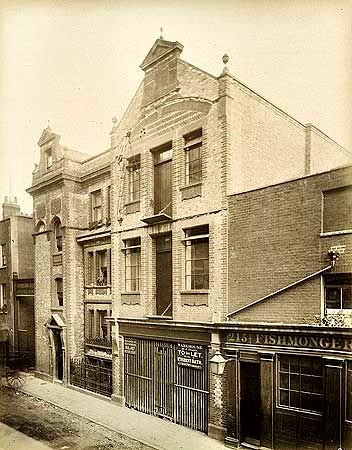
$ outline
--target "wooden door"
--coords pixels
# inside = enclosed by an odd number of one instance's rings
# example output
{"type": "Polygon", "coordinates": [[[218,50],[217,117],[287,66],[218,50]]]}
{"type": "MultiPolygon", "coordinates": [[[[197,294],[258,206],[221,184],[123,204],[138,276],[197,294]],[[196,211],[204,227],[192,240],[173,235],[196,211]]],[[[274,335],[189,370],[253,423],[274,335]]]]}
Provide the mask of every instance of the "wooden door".
{"type": "Polygon", "coordinates": [[[55,355],[56,369],[55,378],[58,380],[63,380],[63,353],[61,337],[61,330],[55,329],[53,331],[54,336],[55,348],[55,355]]]}
{"type": "Polygon", "coordinates": [[[171,216],[172,212],[172,184],[171,186],[172,178],[172,160],[168,158],[168,160],[155,163],[154,178],[154,214],[164,213],[171,216]]]}
{"type": "Polygon", "coordinates": [[[161,315],[172,316],[172,243],[171,234],[156,237],[156,314],[161,315]]]}
{"type": "Polygon", "coordinates": [[[260,364],[253,362],[241,362],[240,367],[241,396],[240,411],[241,441],[252,445],[260,446],[260,419],[261,404],[260,373],[260,364]]]}
{"type": "MultiPolygon", "coordinates": [[[[202,355],[200,364],[195,368],[182,365],[178,359],[179,344],[171,342],[156,341],[127,336],[124,340],[124,370],[125,376],[124,391],[127,406],[150,414],[165,418],[190,428],[205,432],[208,428],[208,352],[206,346],[188,344],[202,355]]],[[[188,346],[182,342],[182,349],[188,346]]]]}
{"type": "Polygon", "coordinates": [[[16,327],[17,349],[23,360],[28,367],[34,365],[34,306],[33,297],[27,296],[29,297],[16,297],[16,327]]]}

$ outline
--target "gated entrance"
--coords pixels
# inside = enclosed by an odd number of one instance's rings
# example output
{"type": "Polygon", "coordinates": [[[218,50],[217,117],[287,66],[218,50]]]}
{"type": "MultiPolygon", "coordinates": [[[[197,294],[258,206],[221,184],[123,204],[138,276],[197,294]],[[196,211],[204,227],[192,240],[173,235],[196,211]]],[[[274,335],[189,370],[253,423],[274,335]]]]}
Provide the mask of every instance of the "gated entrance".
{"type": "Polygon", "coordinates": [[[193,429],[206,432],[208,424],[208,363],[207,348],[202,345],[157,341],[130,337],[126,337],[124,347],[125,393],[126,405],[143,412],[165,418],[193,429]]]}

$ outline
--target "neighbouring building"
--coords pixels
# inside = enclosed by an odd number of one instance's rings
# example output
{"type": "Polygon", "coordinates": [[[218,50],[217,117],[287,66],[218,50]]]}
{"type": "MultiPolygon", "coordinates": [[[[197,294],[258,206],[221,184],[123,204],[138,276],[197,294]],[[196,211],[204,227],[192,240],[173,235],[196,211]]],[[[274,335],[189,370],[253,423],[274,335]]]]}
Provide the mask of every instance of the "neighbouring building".
{"type": "Polygon", "coordinates": [[[3,364],[8,364],[10,358],[20,357],[22,361],[21,367],[34,367],[34,282],[33,278],[34,272],[34,250],[32,234],[33,230],[33,221],[32,216],[21,214],[16,197],[6,197],[2,206],[2,220],[0,220],[0,351],[3,364]]]}
{"type": "Polygon", "coordinates": [[[219,326],[223,355],[230,360],[226,366],[224,380],[228,409],[222,419],[229,443],[245,442],[270,448],[286,449],[299,448],[321,449],[352,448],[352,165],[301,178],[229,196],[229,294],[228,323],[219,326]]]}
{"type": "MultiPolygon", "coordinates": [[[[339,176],[331,169],[352,163],[352,155],[311,124],[303,125],[234,78],[225,66],[221,76],[215,77],[180,59],[183,45],[160,38],[156,41],[140,66],[146,74],[121,121],[113,120],[110,149],[92,158],[62,146],[59,137],[48,126],[39,138],[40,161],[33,174],[33,184],[28,190],[33,197],[35,229],[35,289],[36,371],[39,376],[106,395],[119,403],[207,433],[234,445],[242,443],[278,449],[278,435],[270,426],[280,417],[273,397],[260,395],[257,363],[254,375],[243,363],[247,347],[236,341],[237,333],[248,333],[249,324],[266,323],[264,330],[277,329],[281,337],[288,331],[305,335],[306,327],[321,333],[320,340],[330,329],[317,324],[318,319],[335,326],[333,307],[326,319],[321,287],[316,278],[311,278],[314,288],[296,295],[287,309],[279,300],[271,312],[267,306],[274,298],[249,308],[248,304],[322,268],[319,264],[328,256],[340,256],[333,269],[344,263],[345,257],[333,238],[315,236],[315,227],[321,218],[321,194],[344,186],[327,181],[339,176]],[[252,376],[262,406],[271,401],[260,435],[246,432],[240,417],[244,410],[238,402],[241,372],[246,386],[252,376]],[[292,211],[282,205],[282,228],[288,222],[295,243],[303,239],[304,244],[293,247],[285,241],[284,231],[275,232],[280,196],[275,200],[275,189],[283,189],[293,192],[292,211]],[[296,211],[308,195],[299,183],[311,188],[307,209],[312,215],[295,218],[296,211]],[[226,354],[230,355],[223,376],[209,369],[226,354]],[[300,308],[299,298],[304,295],[315,295],[301,301],[312,306],[307,314],[290,314],[291,309],[300,308]],[[270,232],[266,240],[259,237],[266,219],[275,221],[270,232]],[[255,196],[257,191],[270,196],[266,210],[255,196]],[[291,266],[284,261],[288,254],[293,258],[291,266]],[[267,314],[260,315],[257,308],[264,308],[267,314]],[[278,262],[270,257],[271,246],[278,262]],[[315,304],[318,287],[320,303],[315,304]]],[[[249,347],[247,360],[265,360],[263,372],[268,388],[278,386],[273,372],[282,358],[271,340],[261,354],[249,347]]],[[[338,193],[336,198],[325,194],[330,206],[345,201],[338,193]]],[[[344,340],[352,339],[349,328],[337,328],[344,340]]],[[[344,371],[349,348],[342,350],[344,371]]],[[[327,282],[334,272],[321,271],[327,282]]]]}

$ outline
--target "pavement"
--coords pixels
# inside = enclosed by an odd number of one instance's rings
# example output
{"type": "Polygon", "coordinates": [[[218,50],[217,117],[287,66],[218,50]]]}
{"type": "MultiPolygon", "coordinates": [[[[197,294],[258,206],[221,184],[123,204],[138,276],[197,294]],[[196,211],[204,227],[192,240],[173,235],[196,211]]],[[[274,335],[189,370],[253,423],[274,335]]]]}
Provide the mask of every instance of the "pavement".
{"type": "Polygon", "coordinates": [[[26,375],[25,382],[21,390],[26,393],[70,412],[116,432],[120,433],[158,450],[222,450],[226,448],[223,443],[211,438],[204,434],[159,418],[142,413],[116,404],[109,399],[99,398],[77,390],[44,381],[31,375],[26,375]]]}

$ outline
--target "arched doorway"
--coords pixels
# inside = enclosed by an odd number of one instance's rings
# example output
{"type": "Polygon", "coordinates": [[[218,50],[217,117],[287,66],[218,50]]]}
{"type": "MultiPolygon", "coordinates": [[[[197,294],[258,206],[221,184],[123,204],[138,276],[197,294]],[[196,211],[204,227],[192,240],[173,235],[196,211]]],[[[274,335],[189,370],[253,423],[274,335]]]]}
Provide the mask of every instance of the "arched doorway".
{"type": "Polygon", "coordinates": [[[65,346],[65,324],[61,317],[57,314],[53,314],[51,319],[47,326],[49,330],[49,334],[51,347],[51,362],[52,376],[54,381],[64,382],[66,378],[66,369],[65,346]]]}

